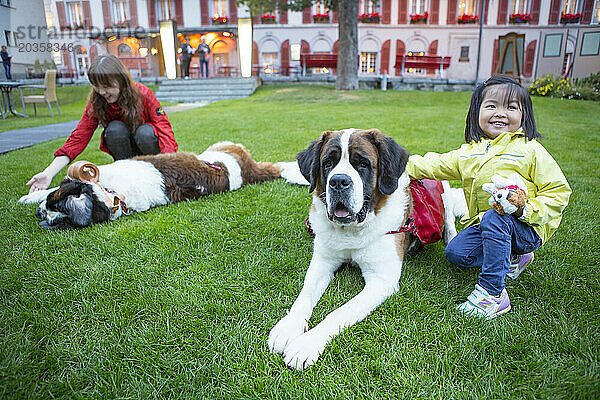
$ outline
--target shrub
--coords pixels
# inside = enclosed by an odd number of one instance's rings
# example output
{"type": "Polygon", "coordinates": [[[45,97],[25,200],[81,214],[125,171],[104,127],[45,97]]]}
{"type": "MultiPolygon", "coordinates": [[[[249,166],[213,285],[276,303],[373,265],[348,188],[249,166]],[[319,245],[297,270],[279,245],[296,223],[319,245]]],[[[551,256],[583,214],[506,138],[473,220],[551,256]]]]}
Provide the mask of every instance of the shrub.
{"type": "Polygon", "coordinates": [[[528,90],[530,95],[570,99],[576,99],[600,101],[600,73],[586,78],[573,81],[569,78],[555,77],[551,74],[546,75],[533,81],[528,90]]]}

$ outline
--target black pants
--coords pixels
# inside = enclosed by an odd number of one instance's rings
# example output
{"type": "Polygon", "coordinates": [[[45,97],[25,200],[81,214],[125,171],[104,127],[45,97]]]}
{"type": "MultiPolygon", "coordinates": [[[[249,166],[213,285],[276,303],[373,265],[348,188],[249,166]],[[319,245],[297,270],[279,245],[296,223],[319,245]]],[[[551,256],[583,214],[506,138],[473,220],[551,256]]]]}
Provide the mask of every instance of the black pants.
{"type": "Polygon", "coordinates": [[[131,134],[126,124],[120,121],[116,120],[109,123],[103,133],[104,142],[114,160],[126,159],[138,155],[143,155],[156,154],[160,153],[160,149],[157,136],[152,125],[148,124],[144,124],[137,128],[134,135],[131,134]]]}
{"type": "Polygon", "coordinates": [[[181,74],[182,78],[187,77],[189,77],[189,73],[190,67],[191,58],[182,58],[181,65],[181,74]]]}

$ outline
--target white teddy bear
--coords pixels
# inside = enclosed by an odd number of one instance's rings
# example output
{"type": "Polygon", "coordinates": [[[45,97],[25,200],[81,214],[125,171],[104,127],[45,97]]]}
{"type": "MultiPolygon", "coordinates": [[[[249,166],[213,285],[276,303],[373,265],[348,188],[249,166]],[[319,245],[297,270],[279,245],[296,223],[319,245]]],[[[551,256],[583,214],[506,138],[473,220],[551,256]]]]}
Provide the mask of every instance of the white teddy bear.
{"type": "Polygon", "coordinates": [[[519,174],[513,172],[508,179],[496,174],[492,176],[492,183],[486,183],[481,186],[483,190],[491,194],[489,201],[490,206],[501,215],[512,214],[525,207],[528,195],[527,188],[519,174]]]}

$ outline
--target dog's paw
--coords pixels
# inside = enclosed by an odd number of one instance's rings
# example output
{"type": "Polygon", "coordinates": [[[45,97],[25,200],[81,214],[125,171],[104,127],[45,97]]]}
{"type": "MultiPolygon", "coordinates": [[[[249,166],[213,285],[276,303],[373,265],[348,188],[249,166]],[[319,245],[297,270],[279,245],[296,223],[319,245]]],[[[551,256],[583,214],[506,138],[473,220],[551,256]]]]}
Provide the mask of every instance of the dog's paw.
{"type": "Polygon", "coordinates": [[[307,321],[297,318],[290,314],[288,314],[277,323],[270,331],[268,341],[268,347],[271,352],[275,354],[282,354],[286,346],[294,339],[301,335],[308,330],[308,326],[307,321]]]}
{"type": "Polygon", "coordinates": [[[19,203],[24,204],[36,204],[40,203],[46,199],[48,195],[52,190],[40,190],[28,194],[21,197],[18,201],[19,203]]]}
{"type": "Polygon", "coordinates": [[[313,329],[294,339],[284,350],[284,361],[286,365],[297,370],[303,370],[315,364],[328,342],[327,338],[320,335],[313,329]]]}

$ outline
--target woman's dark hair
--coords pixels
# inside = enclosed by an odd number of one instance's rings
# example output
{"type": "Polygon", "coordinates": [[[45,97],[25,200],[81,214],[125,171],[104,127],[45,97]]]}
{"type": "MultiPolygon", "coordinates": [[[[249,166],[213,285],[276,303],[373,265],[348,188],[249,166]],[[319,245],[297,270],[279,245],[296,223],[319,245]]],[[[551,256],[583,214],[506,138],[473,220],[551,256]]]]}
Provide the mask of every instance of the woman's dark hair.
{"type": "Polygon", "coordinates": [[[522,86],[514,78],[504,75],[497,75],[488,79],[476,87],[472,95],[469,110],[466,118],[465,137],[466,143],[477,142],[486,137],[479,124],[479,113],[481,105],[486,93],[492,86],[501,85],[505,85],[506,89],[504,96],[504,103],[508,103],[510,99],[516,98],[520,104],[522,115],[521,126],[525,134],[526,140],[539,139],[544,138],[537,130],[533,110],[532,102],[526,88],[522,86]]]}
{"type": "MultiPolygon", "coordinates": [[[[120,108],[123,121],[133,133],[143,123],[142,110],[142,97],[131,76],[128,70],[117,57],[110,55],[103,55],[95,58],[92,62],[88,70],[88,79],[93,86],[108,87],[118,85],[120,90],[119,96],[116,103],[120,108]]],[[[88,98],[90,104],[92,113],[104,127],[108,126],[108,111],[109,105],[105,98],[99,94],[92,88],[88,98]]]]}

